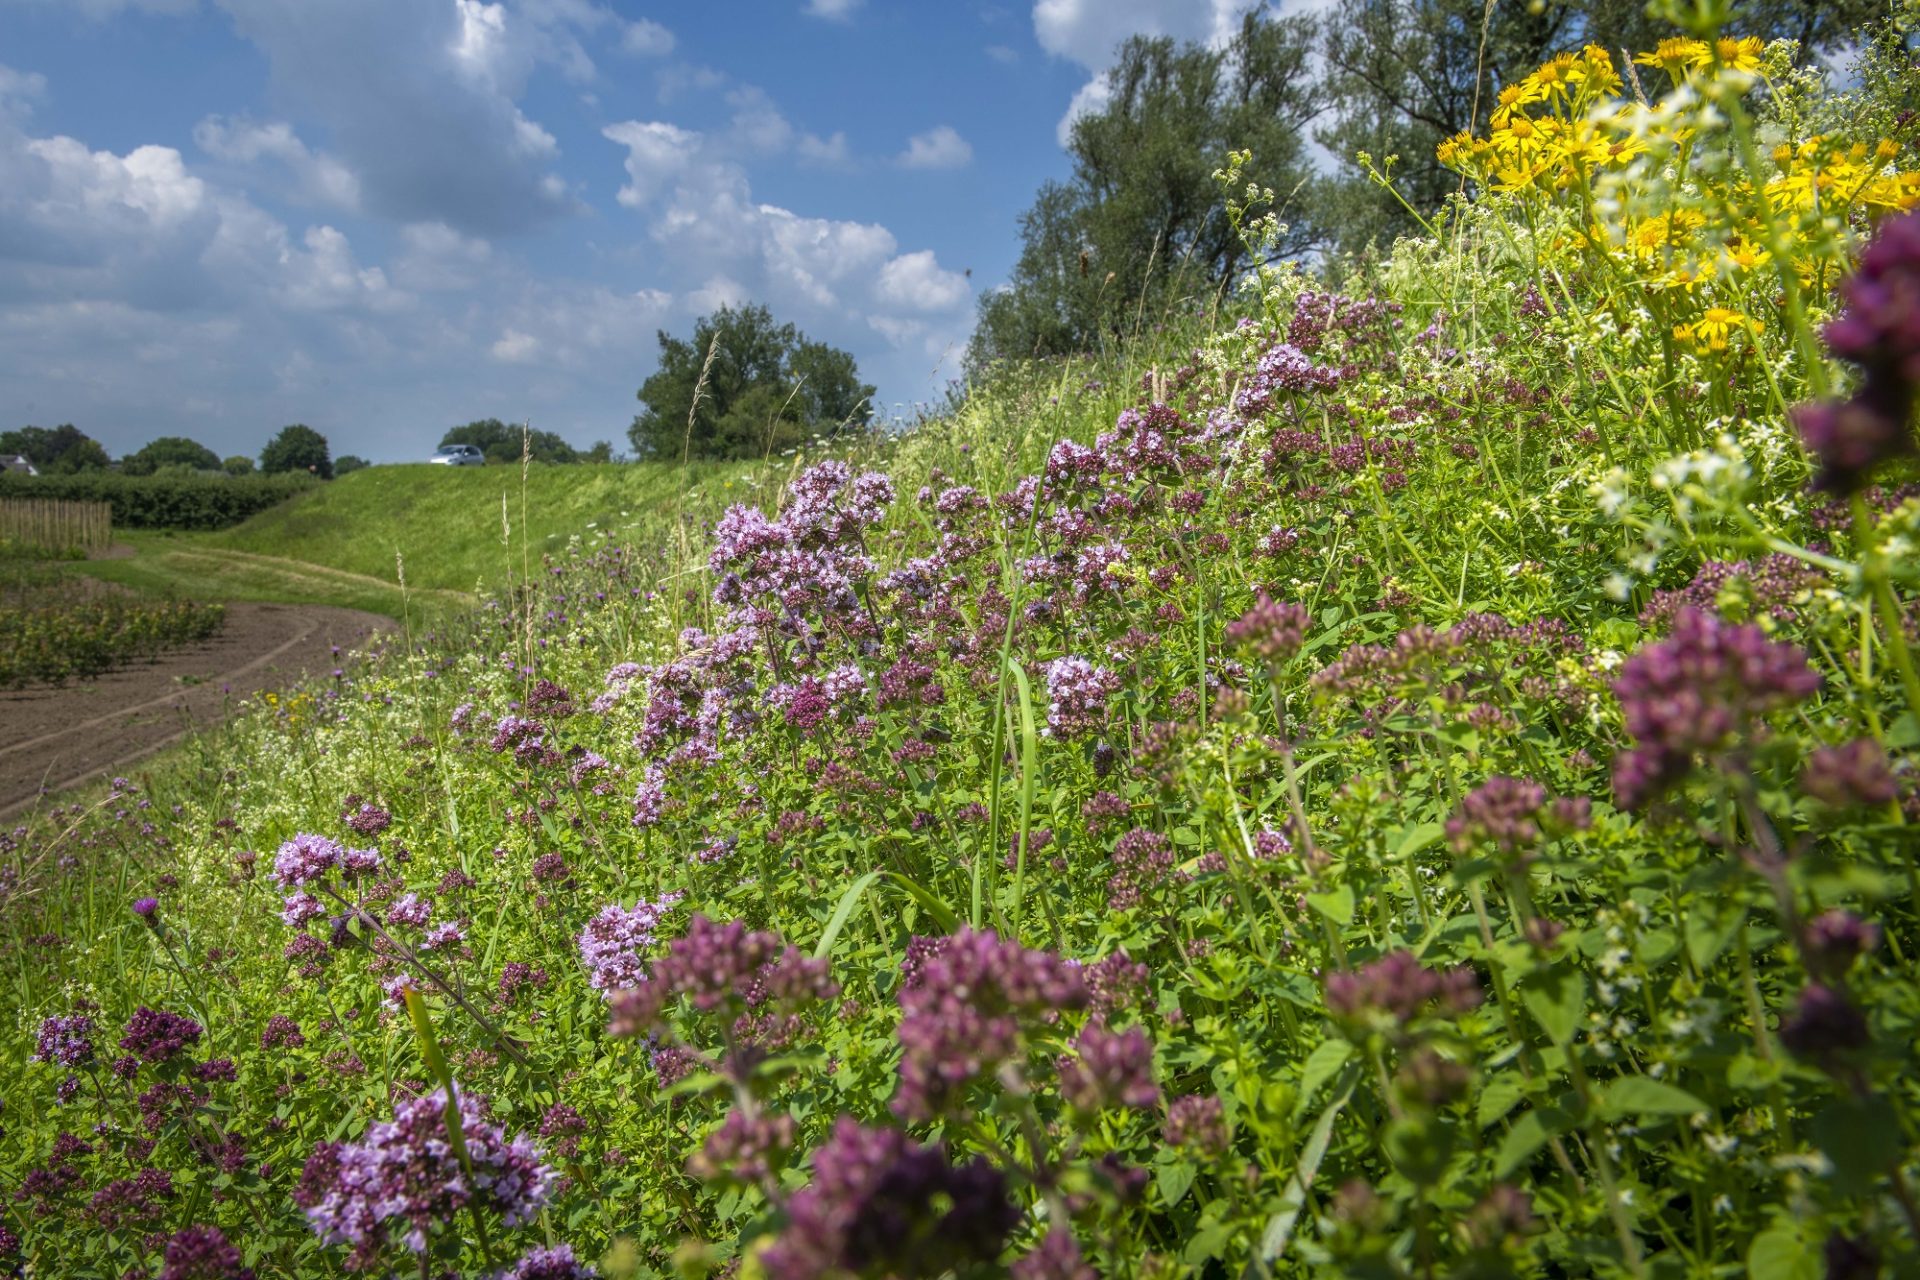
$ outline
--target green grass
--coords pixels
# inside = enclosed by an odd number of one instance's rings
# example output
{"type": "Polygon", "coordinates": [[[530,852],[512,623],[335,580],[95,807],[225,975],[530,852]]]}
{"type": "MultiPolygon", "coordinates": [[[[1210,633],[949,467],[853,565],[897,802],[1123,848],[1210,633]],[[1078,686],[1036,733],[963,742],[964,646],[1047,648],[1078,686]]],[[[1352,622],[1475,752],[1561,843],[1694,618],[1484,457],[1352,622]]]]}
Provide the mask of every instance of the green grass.
{"type": "Polygon", "coordinates": [[[609,536],[624,540],[678,510],[691,538],[706,506],[756,487],[750,467],[710,465],[687,468],[642,463],[530,467],[524,480],[516,467],[456,469],[421,464],[367,468],[312,490],[230,529],[210,533],[122,531],[115,539],[135,551],[131,558],[75,563],[72,570],[151,594],[197,599],[330,604],[400,617],[405,602],[398,575],[401,562],[416,611],[463,607],[577,537],[609,536]]]}

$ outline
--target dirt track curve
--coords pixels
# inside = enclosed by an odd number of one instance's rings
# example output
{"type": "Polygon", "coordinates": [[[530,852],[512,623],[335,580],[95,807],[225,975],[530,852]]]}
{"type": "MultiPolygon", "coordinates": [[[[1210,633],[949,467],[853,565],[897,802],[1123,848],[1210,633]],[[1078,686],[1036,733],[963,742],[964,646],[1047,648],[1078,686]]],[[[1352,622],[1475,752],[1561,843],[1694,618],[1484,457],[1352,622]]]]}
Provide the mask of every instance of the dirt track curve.
{"type": "Polygon", "coordinates": [[[38,796],[116,772],[200,727],[216,722],[230,701],[293,682],[305,674],[326,674],[339,665],[332,648],[349,649],[396,625],[389,619],[360,611],[324,606],[232,603],[220,632],[206,642],[168,652],[153,664],[139,664],[90,680],[65,685],[0,691],[0,817],[28,809],[38,796]]]}

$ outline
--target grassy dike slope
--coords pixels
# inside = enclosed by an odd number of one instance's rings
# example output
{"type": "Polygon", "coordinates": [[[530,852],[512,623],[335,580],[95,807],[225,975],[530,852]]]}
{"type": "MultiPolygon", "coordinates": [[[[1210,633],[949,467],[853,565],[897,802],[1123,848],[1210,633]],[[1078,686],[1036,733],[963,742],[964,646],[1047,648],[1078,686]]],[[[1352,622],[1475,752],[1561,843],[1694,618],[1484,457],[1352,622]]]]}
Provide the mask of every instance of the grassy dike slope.
{"type": "Polygon", "coordinates": [[[120,541],[134,549],[133,557],[76,566],[86,573],[157,593],[203,598],[336,604],[399,616],[403,605],[396,564],[404,558],[407,587],[424,607],[467,604],[478,589],[504,581],[576,536],[630,537],[641,526],[653,527],[666,509],[704,510],[698,495],[719,498],[749,490],[756,483],[747,468],[710,465],[685,468],[638,463],[529,467],[525,474],[513,467],[449,468],[421,464],[374,467],[352,473],[237,525],[215,533],[122,533],[120,541]]]}

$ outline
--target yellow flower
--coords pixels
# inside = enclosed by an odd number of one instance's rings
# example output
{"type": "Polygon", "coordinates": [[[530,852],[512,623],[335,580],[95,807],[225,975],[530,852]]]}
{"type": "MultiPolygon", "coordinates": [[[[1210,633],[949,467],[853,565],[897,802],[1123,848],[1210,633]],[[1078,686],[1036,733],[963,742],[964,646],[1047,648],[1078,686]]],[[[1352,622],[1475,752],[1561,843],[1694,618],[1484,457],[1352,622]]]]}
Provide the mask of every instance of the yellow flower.
{"type": "Polygon", "coordinates": [[[1575,78],[1577,71],[1575,54],[1561,53],[1554,56],[1544,63],[1524,81],[1544,94],[1551,93],[1564,93],[1575,78]]]}
{"type": "Polygon", "coordinates": [[[1740,72],[1757,72],[1760,65],[1760,56],[1764,50],[1764,42],[1757,37],[1750,36],[1742,38],[1719,38],[1714,45],[1714,56],[1721,66],[1740,72]]]}
{"type": "Polygon", "coordinates": [[[1740,237],[1734,237],[1724,248],[1725,260],[1736,270],[1750,270],[1766,264],[1771,259],[1767,251],[1740,237]]]}
{"type": "Polygon", "coordinates": [[[1720,307],[1709,307],[1695,322],[1676,326],[1674,332],[1677,339],[1714,351],[1726,351],[1731,336],[1742,331],[1757,335],[1765,328],[1760,322],[1737,311],[1720,307]]]}
{"type": "Polygon", "coordinates": [[[1712,54],[1705,42],[1685,37],[1673,37],[1661,41],[1653,52],[1641,54],[1634,59],[1635,64],[1663,69],[1676,82],[1683,78],[1688,71],[1706,65],[1711,61],[1712,54]]]}

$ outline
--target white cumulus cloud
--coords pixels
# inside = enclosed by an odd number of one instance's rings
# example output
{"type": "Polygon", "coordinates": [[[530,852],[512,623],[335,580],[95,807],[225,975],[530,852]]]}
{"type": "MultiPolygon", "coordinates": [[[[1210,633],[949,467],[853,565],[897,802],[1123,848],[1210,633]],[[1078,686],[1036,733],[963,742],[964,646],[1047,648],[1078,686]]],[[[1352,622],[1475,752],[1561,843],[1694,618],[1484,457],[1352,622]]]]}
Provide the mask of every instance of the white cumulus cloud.
{"type": "Polygon", "coordinates": [[[972,160],[972,146],[953,127],[942,125],[911,138],[906,149],[899,157],[899,163],[905,167],[919,169],[950,169],[964,167],[972,160]]]}

